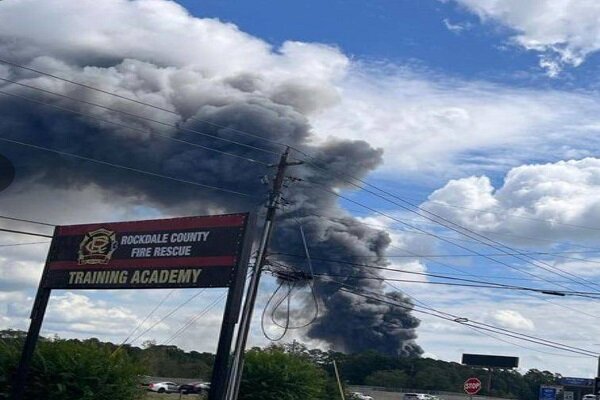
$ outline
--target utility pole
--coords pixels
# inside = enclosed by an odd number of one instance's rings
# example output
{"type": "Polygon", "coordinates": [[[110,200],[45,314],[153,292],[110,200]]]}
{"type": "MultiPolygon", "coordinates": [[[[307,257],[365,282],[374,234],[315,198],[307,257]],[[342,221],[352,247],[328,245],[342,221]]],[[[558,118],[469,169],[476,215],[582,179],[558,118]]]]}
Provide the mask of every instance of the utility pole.
{"type": "Polygon", "coordinates": [[[596,398],[598,399],[600,395],[600,357],[599,355],[598,360],[597,371],[596,376],[594,380],[594,390],[593,394],[597,396],[596,398]]]}
{"type": "Polygon", "coordinates": [[[340,393],[341,400],[345,400],[345,396],[339,373],[335,359],[333,361],[333,365],[336,378],[336,379],[340,393]]]}
{"type": "Polygon", "coordinates": [[[266,260],[268,246],[271,238],[276,211],[281,199],[281,191],[284,181],[286,168],[290,166],[303,164],[300,162],[288,162],[289,150],[288,146],[285,151],[281,156],[280,160],[277,166],[277,171],[270,194],[265,221],[252,276],[251,276],[242,312],[241,322],[239,326],[230,374],[228,389],[226,397],[227,400],[237,400],[243,367],[244,353],[258,290],[262,270],[266,260]]]}

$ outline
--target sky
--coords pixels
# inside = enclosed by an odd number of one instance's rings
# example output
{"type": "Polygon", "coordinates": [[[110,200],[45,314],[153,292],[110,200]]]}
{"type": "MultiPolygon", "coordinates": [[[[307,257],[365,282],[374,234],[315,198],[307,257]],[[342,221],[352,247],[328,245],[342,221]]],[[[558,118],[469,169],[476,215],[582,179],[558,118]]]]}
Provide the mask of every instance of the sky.
{"type": "MultiPolygon", "coordinates": [[[[600,167],[598,70],[600,43],[600,6],[591,1],[561,0],[444,0],[220,1],[112,0],[97,4],[64,0],[52,0],[30,12],[34,0],[5,0],[0,3],[0,59],[12,60],[167,107],[175,106],[179,115],[159,115],[165,121],[179,123],[192,115],[220,118],[230,104],[250,104],[239,114],[258,122],[245,130],[280,132],[322,154],[339,151],[348,171],[355,171],[369,184],[399,196],[380,196],[337,182],[331,186],[348,198],[325,204],[326,210],[351,216],[355,222],[386,232],[391,242],[384,250],[389,267],[559,290],[597,291],[599,277],[600,167]],[[193,104],[205,104],[200,115],[193,104]]],[[[205,197],[150,178],[133,182],[129,175],[105,174],[106,168],[42,157],[2,142],[0,152],[16,163],[15,183],[0,193],[0,214],[60,224],[137,219],[231,210],[225,198],[205,197]]],[[[504,290],[478,289],[398,282],[385,284],[385,290],[401,290],[420,305],[599,353],[598,300],[584,297],[560,297],[504,290]]],[[[89,132],[106,128],[22,106],[7,98],[2,136],[111,160],[134,167],[154,165],[170,173],[181,173],[187,155],[146,141],[137,142],[118,128],[113,139],[71,142],[62,131],[89,132]],[[109,140],[127,147],[129,152],[103,146],[109,140]]],[[[169,291],[55,291],[42,332],[67,337],[95,337],[120,343],[169,291]]],[[[428,357],[459,362],[462,352],[519,356],[521,369],[537,368],[577,377],[593,377],[598,360],[504,337],[493,337],[429,315],[414,313],[421,320],[416,341],[428,357]]],[[[2,233],[0,246],[0,328],[24,328],[48,247],[46,240],[2,233]]],[[[175,291],[146,323],[135,345],[147,340],[166,343],[183,325],[221,295],[221,290],[204,291],[170,318],[159,322],[162,315],[197,293],[192,290],[175,291]]],[[[171,342],[189,350],[214,351],[223,305],[218,306],[199,319],[171,342]]],[[[46,77],[23,74],[0,63],[0,76],[94,102],[102,99],[46,77]]],[[[276,286],[269,277],[264,280],[249,344],[269,344],[260,329],[260,312],[276,286]]],[[[328,343],[297,329],[286,337],[327,349],[328,343]]],[[[4,220],[0,226],[45,232],[49,229],[4,220]]],[[[104,99],[113,108],[141,112],[125,101],[104,99]]],[[[315,230],[307,240],[320,244],[331,230],[315,230]]],[[[385,278],[408,279],[406,274],[385,271],[385,278]]],[[[440,281],[435,278],[413,275],[409,279],[440,281]]],[[[303,194],[287,189],[298,202],[303,194]]],[[[158,118],[155,111],[144,110],[145,116],[158,118]]],[[[0,90],[15,89],[5,80],[0,90]]],[[[107,110],[93,114],[107,118],[107,110]]],[[[209,179],[204,172],[195,178],[209,179]]]]}

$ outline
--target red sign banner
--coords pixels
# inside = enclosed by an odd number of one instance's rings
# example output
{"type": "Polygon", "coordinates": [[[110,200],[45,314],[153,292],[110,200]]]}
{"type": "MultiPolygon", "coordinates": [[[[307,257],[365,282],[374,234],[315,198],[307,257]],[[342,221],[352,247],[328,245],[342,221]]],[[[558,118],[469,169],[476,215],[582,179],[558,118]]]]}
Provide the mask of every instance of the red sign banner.
{"type": "Polygon", "coordinates": [[[472,377],[468,379],[467,379],[464,384],[464,390],[467,394],[471,395],[475,395],[476,394],[480,391],[482,387],[482,383],[481,382],[478,378],[472,377]]]}
{"type": "Polygon", "coordinates": [[[229,287],[234,279],[244,246],[249,214],[220,215],[139,221],[63,226],[57,227],[50,248],[48,260],[41,287],[55,289],[97,289],[152,288],[219,287],[229,287]]]}

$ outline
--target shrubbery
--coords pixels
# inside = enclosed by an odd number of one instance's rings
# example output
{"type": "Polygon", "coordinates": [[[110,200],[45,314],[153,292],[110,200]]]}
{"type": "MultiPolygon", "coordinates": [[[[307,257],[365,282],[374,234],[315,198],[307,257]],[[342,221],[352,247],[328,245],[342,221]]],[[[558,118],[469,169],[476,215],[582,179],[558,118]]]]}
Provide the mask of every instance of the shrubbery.
{"type": "Polygon", "coordinates": [[[281,347],[272,347],[265,349],[253,349],[246,353],[243,378],[241,383],[239,400],[309,400],[332,399],[331,392],[335,387],[326,372],[304,356],[285,352],[281,347]]]}
{"type": "MultiPolygon", "coordinates": [[[[27,386],[26,399],[39,400],[129,400],[141,398],[143,394],[138,383],[138,376],[143,371],[124,351],[111,355],[111,348],[96,341],[56,340],[44,340],[39,342],[34,356],[27,386]]],[[[0,340],[0,398],[8,398],[11,388],[12,380],[20,355],[22,340],[0,340]]]]}

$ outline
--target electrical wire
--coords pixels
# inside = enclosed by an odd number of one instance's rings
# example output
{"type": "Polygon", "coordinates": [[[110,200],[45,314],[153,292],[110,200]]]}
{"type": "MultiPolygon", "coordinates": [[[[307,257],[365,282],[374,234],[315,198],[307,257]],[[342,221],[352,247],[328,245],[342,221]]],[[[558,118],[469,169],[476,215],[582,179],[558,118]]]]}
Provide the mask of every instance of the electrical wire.
{"type": "Polygon", "coordinates": [[[47,223],[45,222],[36,221],[28,219],[18,218],[10,216],[2,215],[0,215],[0,219],[12,220],[13,221],[24,222],[34,224],[47,226],[51,227],[55,227],[57,225],[47,223]]]}
{"type": "MultiPolygon", "coordinates": [[[[436,219],[426,216],[405,205],[401,204],[351,181],[344,181],[368,193],[392,203],[405,210],[418,215],[425,219],[429,220],[438,224],[459,234],[476,240],[483,245],[488,246],[504,253],[508,253],[507,249],[515,253],[519,251],[504,244],[489,238],[470,229],[457,224],[438,215],[422,209],[418,206],[390,193],[376,187],[374,188],[388,195],[398,199],[398,200],[435,217],[436,219]],[[487,242],[477,238],[477,236],[484,238],[487,242]]],[[[511,256],[526,262],[536,267],[570,280],[576,283],[598,291],[593,286],[598,286],[596,283],[567,272],[559,268],[538,260],[530,256],[523,257],[522,253],[511,256]],[[592,283],[592,287],[585,282],[592,283]]],[[[432,236],[458,247],[479,255],[490,260],[508,267],[515,270],[515,267],[501,261],[486,256],[481,253],[429,232],[432,236]]],[[[365,205],[357,202],[332,190],[321,189],[360,206],[365,207],[365,205]]],[[[412,228],[423,232],[427,231],[402,221],[395,219],[397,221],[412,228]]],[[[351,177],[367,186],[374,187],[365,181],[358,178],[351,177]]],[[[319,186],[323,186],[320,182],[306,181],[319,186]]],[[[380,214],[389,217],[389,215],[384,213],[378,212],[380,214]]],[[[327,171],[325,168],[320,167],[320,169],[327,171]]],[[[528,274],[532,273],[519,270],[528,274]]],[[[563,284],[558,286],[566,287],[563,284]]]]}
{"type": "Polygon", "coordinates": [[[188,145],[194,147],[228,156],[269,167],[270,164],[265,162],[231,153],[195,143],[164,134],[131,126],[118,122],[113,121],[75,110],[49,103],[44,102],[24,96],[0,90],[0,94],[17,98],[40,105],[53,108],[78,115],[122,128],[145,134],[154,135],[162,138],[168,140],[188,145]]]}
{"type": "MultiPolygon", "coordinates": [[[[125,96],[80,82],[61,77],[41,70],[30,67],[8,60],[0,58],[0,63],[8,65],[32,72],[65,82],[91,90],[145,106],[179,116],[181,115],[176,111],[145,102],[125,96]]],[[[286,144],[266,138],[266,137],[238,129],[219,124],[196,117],[190,117],[189,119],[205,123],[209,125],[228,130],[228,131],[233,132],[258,139],[276,145],[286,147],[286,144]]]]}
{"type": "Polygon", "coordinates": [[[205,289],[201,289],[185,301],[174,308],[168,313],[157,321],[155,322],[148,328],[131,340],[131,344],[135,343],[138,340],[144,335],[155,327],[175,313],[180,309],[193,300],[203,293],[205,289]]]}
{"type": "Polygon", "coordinates": [[[178,337],[190,327],[199,319],[205,315],[220,302],[226,298],[227,292],[224,292],[211,303],[207,306],[199,313],[187,322],[181,327],[172,335],[167,339],[162,342],[161,345],[167,345],[169,344],[178,337]]]}
{"type": "MultiPolygon", "coordinates": [[[[521,269],[500,260],[495,259],[477,251],[464,246],[442,237],[434,233],[422,229],[398,219],[388,214],[349,198],[334,191],[321,187],[321,184],[313,181],[306,181],[317,185],[316,187],[323,191],[367,209],[377,214],[408,226],[419,231],[460,248],[478,255],[491,261],[500,264],[524,274],[526,274],[543,280],[551,284],[552,282],[536,274],[521,269]]],[[[548,269],[534,264],[537,267],[565,278],[565,276],[548,269]]],[[[565,289],[572,290],[567,286],[554,283],[556,285],[564,288],[565,289]]],[[[578,284],[582,284],[571,278],[566,277],[566,278],[578,284]]],[[[496,247],[497,251],[501,249],[496,247]]]]}
{"type": "Polygon", "coordinates": [[[113,167],[151,176],[187,184],[221,192],[252,198],[258,198],[260,197],[232,190],[204,184],[198,182],[181,179],[148,171],[100,160],[75,154],[61,151],[28,143],[0,137],[0,141],[3,141],[35,149],[75,158],[99,164],[113,167]]]}
{"type": "Polygon", "coordinates": [[[0,232],[12,233],[17,234],[34,236],[41,237],[49,238],[53,238],[53,236],[51,235],[44,234],[31,232],[18,230],[8,229],[4,228],[0,228],[0,232]]]}
{"type": "MultiPolygon", "coordinates": [[[[115,113],[161,125],[166,127],[173,128],[179,131],[188,132],[207,137],[211,139],[217,140],[229,143],[270,154],[279,155],[279,153],[244,143],[221,137],[208,133],[194,129],[188,128],[158,120],[144,116],[113,108],[96,103],[66,95],[38,87],[29,85],[5,78],[0,77],[0,81],[4,81],[23,87],[41,92],[72,101],[104,109],[115,113]]],[[[23,98],[44,105],[51,106],[51,104],[28,98],[23,98]]],[[[78,111],[67,109],[67,111],[79,113],[78,111]]],[[[87,116],[94,117],[88,114],[84,114],[87,116]]]]}
{"type": "Polygon", "coordinates": [[[525,334],[483,323],[466,318],[457,316],[431,308],[428,308],[414,305],[410,306],[398,303],[397,299],[391,298],[383,294],[373,292],[337,281],[329,279],[329,281],[343,286],[340,290],[373,300],[413,311],[460,324],[466,326],[470,326],[482,330],[506,336],[512,337],[519,340],[535,343],[540,345],[587,356],[597,358],[598,354],[588,350],[525,334]],[[380,297],[383,297],[389,300],[380,299],[380,297]],[[426,311],[419,309],[423,307],[426,311]],[[375,296],[369,295],[374,294],[375,296]]]}
{"type": "Polygon", "coordinates": [[[0,247],[9,247],[20,246],[31,245],[44,244],[48,244],[52,242],[48,241],[44,241],[42,242],[33,242],[19,243],[1,244],[0,243],[0,247]]]}
{"type": "Polygon", "coordinates": [[[269,340],[273,342],[280,341],[287,333],[289,329],[290,321],[290,313],[291,293],[296,284],[290,283],[287,293],[278,301],[272,311],[271,318],[274,323],[279,327],[283,328],[282,333],[278,336],[271,336],[267,331],[265,327],[265,318],[268,309],[271,303],[275,297],[279,292],[283,286],[285,282],[280,282],[276,289],[270,297],[265,305],[261,314],[261,330],[264,336],[269,340]],[[274,316],[281,304],[287,300],[286,321],[284,326],[280,325],[274,320],[274,316]]]}
{"type": "Polygon", "coordinates": [[[171,289],[160,301],[144,318],[131,332],[121,343],[118,347],[121,347],[126,344],[131,337],[141,328],[142,328],[146,321],[158,310],[175,291],[175,289],[171,289]]]}
{"type": "MultiPolygon", "coordinates": [[[[586,249],[589,251],[574,251],[574,253],[589,253],[600,252],[600,247],[588,246],[568,241],[559,241],[551,239],[537,238],[527,236],[511,234],[492,233],[488,232],[488,235],[522,239],[539,242],[546,242],[555,245],[562,245],[586,249]]],[[[396,227],[387,226],[383,226],[380,224],[368,223],[353,217],[353,223],[357,223],[362,225],[390,231],[399,232],[417,235],[427,235],[422,232],[404,229],[400,229],[396,227]]],[[[347,219],[328,216],[312,212],[313,213],[306,213],[305,216],[313,216],[330,220],[336,222],[345,223],[347,219]]],[[[480,242],[471,239],[461,238],[439,235],[441,237],[449,238],[457,241],[469,243],[480,244],[480,242]]],[[[406,222],[424,223],[432,225],[437,225],[432,222],[413,219],[400,218],[406,222]]],[[[552,252],[552,254],[562,254],[568,252],[552,252]]],[[[359,213],[363,212],[353,209],[352,212],[359,213]]]]}
{"type": "MultiPolygon", "coordinates": [[[[362,275],[349,275],[325,273],[319,273],[315,276],[321,276],[340,277],[373,280],[398,282],[422,284],[433,285],[439,285],[470,288],[485,288],[492,289],[515,290],[526,291],[559,296],[570,296],[583,297],[595,299],[600,299],[600,297],[595,297],[593,292],[571,292],[548,290],[526,287],[498,284],[493,283],[487,284],[472,284],[448,282],[426,281],[403,279],[396,278],[370,277],[362,275]]],[[[448,280],[452,278],[444,278],[448,280]]]]}
{"type": "MultiPolygon", "coordinates": [[[[124,100],[165,112],[174,115],[180,116],[180,114],[174,110],[170,109],[122,95],[87,84],[69,79],[34,68],[30,67],[5,59],[0,59],[0,63],[32,72],[94,91],[115,97],[124,100]]],[[[285,143],[269,139],[261,135],[219,124],[196,117],[190,117],[190,119],[233,132],[267,142],[271,144],[284,147],[288,146],[293,150],[305,157],[318,161],[315,157],[295,147],[285,143]]],[[[543,222],[548,224],[569,226],[575,228],[594,230],[600,230],[599,228],[574,224],[563,223],[556,221],[511,214],[495,212],[488,210],[483,210],[455,205],[444,202],[430,201],[433,203],[441,205],[439,206],[465,209],[485,213],[490,213],[505,216],[543,222]]],[[[26,85],[24,84],[7,80],[8,81],[17,84],[26,85]]]]}

